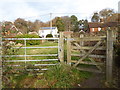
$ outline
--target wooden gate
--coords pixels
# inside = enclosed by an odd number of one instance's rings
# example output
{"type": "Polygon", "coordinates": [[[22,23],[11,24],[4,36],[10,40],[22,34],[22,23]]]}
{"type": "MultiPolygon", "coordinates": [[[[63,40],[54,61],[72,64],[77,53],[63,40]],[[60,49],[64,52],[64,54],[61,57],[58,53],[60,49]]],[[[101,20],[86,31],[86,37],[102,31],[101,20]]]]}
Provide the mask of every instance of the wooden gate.
{"type": "MultiPolygon", "coordinates": [[[[104,55],[105,53],[102,55],[100,55],[100,51],[105,52],[106,50],[106,46],[105,42],[106,36],[94,36],[94,37],[92,36],[84,35],[84,37],[72,38],[71,34],[70,36],[69,34],[67,41],[67,63],[68,63],[74,67],[79,66],[82,64],[82,65],[85,64],[89,65],[96,66],[99,71],[102,71],[101,65],[104,64],[104,61],[103,61],[99,59],[103,59],[107,56],[104,55]]],[[[89,68],[85,69],[87,68],[82,69],[84,68],[80,68],[78,69],[89,71],[96,71],[94,70],[93,70],[89,68]]]]}
{"type": "Polygon", "coordinates": [[[113,81],[112,80],[112,72],[113,56],[113,39],[114,39],[113,37],[112,30],[108,29],[107,32],[107,34],[105,34],[102,36],[85,34],[79,35],[79,37],[74,37],[78,35],[68,34],[67,37],[67,64],[72,65],[70,66],[76,67],[80,70],[87,71],[95,72],[102,73],[100,72],[106,73],[106,80],[109,82],[113,81]]]}

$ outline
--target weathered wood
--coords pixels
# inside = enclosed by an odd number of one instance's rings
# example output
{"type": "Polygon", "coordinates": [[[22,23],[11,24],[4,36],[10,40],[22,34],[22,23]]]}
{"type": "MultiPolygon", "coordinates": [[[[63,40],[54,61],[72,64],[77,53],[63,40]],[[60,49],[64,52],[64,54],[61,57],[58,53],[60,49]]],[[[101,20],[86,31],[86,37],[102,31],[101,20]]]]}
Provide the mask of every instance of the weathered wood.
{"type": "Polygon", "coordinates": [[[71,38],[71,34],[68,34],[67,37],[68,41],[67,39],[67,64],[71,65],[71,41],[69,39],[71,38]]]}
{"type": "Polygon", "coordinates": [[[59,58],[60,62],[62,62],[63,64],[64,60],[64,34],[65,33],[61,32],[60,33],[59,46],[59,52],[58,50],[59,54],[59,58]]]}
{"type": "Polygon", "coordinates": [[[113,32],[113,31],[109,29],[107,31],[107,45],[106,58],[106,78],[107,82],[110,82],[111,84],[112,80],[112,69],[113,65],[112,67],[113,63],[113,36],[112,38],[113,34],[112,36],[113,32]]]}
{"type": "MultiPolygon", "coordinates": [[[[72,46],[72,49],[76,49],[85,50],[89,50],[94,47],[83,46],[79,47],[72,46]]],[[[106,47],[97,47],[96,50],[106,50],[106,47]]]]}
{"type": "MultiPolygon", "coordinates": [[[[89,61],[81,61],[80,64],[84,64],[93,65],[97,65],[95,64],[99,65],[103,65],[103,63],[97,62],[96,63],[96,64],[89,61]]],[[[71,60],[71,62],[76,63],[78,61],[76,60],[71,60]]]]}
{"type": "MultiPolygon", "coordinates": [[[[106,58],[106,56],[104,55],[90,55],[92,54],[88,55],[88,57],[95,58],[106,58]]],[[[81,57],[85,55],[83,54],[71,54],[71,56],[76,56],[81,57]]]]}
{"type": "Polygon", "coordinates": [[[100,37],[101,36],[97,37],[90,37],[78,38],[71,39],[71,41],[96,41],[105,40],[106,38],[106,36],[100,37]]]}
{"type": "Polygon", "coordinates": [[[73,65],[73,67],[75,67],[84,59],[94,50],[100,45],[102,41],[99,41],[96,45],[83,56],[78,62],[73,65]]]}
{"type": "Polygon", "coordinates": [[[90,59],[93,64],[94,62],[94,66],[95,64],[97,68],[101,71],[102,71],[102,69],[91,57],[90,59]]]}
{"type": "MultiPolygon", "coordinates": [[[[77,43],[74,43],[78,48],[82,47],[77,43]]],[[[80,49],[79,49],[82,53],[86,53],[84,50],[80,49]]],[[[71,48],[72,50],[72,45],[71,48]]]]}
{"type": "MultiPolygon", "coordinates": [[[[83,46],[84,45],[84,41],[80,41],[80,46],[83,46]]],[[[82,32],[80,35],[80,38],[84,38],[84,34],[82,32]]]]}

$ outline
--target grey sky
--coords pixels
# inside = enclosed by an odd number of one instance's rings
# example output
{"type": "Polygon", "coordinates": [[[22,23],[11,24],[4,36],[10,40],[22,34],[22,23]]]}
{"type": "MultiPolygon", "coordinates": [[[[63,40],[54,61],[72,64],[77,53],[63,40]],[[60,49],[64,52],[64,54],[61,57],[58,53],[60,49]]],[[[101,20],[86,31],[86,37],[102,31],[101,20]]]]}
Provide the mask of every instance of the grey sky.
{"type": "Polygon", "coordinates": [[[105,8],[111,8],[115,10],[116,11],[118,11],[118,4],[119,0],[0,0],[0,21],[7,20],[12,20],[12,21],[18,18],[25,18],[27,20],[33,20],[38,19],[43,21],[47,21],[50,20],[49,13],[53,13],[52,19],[53,18],[56,16],[64,16],[68,15],[69,16],[74,14],[74,13],[78,13],[74,15],[76,15],[79,19],[90,19],[90,18],[95,11],[99,11],[105,8]]]}

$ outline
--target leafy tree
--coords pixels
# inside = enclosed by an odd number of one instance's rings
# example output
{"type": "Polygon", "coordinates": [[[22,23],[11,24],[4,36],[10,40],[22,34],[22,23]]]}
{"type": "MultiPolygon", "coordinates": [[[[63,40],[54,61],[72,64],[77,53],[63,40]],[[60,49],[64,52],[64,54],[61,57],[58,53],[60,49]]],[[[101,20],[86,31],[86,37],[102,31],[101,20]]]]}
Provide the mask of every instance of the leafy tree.
{"type": "Polygon", "coordinates": [[[68,16],[63,16],[65,17],[61,17],[63,22],[65,26],[64,25],[65,31],[67,31],[71,30],[71,18],[68,16]]]}
{"type": "Polygon", "coordinates": [[[104,9],[100,11],[99,14],[104,20],[104,23],[108,17],[113,15],[115,13],[113,9],[104,9]]]}
{"type": "Polygon", "coordinates": [[[86,32],[90,31],[89,30],[88,20],[82,20],[84,19],[80,20],[79,19],[79,23],[78,27],[79,25],[79,30],[84,30],[86,32]]]}
{"type": "Polygon", "coordinates": [[[25,19],[17,18],[19,19],[16,19],[14,23],[17,28],[23,33],[26,34],[30,31],[29,30],[27,26],[28,26],[27,21],[23,20],[25,19]]]}
{"type": "Polygon", "coordinates": [[[114,14],[113,14],[106,19],[107,22],[116,22],[120,21],[119,14],[120,16],[120,14],[116,13],[114,14]]]}
{"type": "Polygon", "coordinates": [[[89,29],[88,20],[85,20],[84,23],[84,30],[85,32],[89,32],[89,29]]]}
{"type": "Polygon", "coordinates": [[[38,20],[36,20],[33,24],[33,31],[39,32],[38,31],[42,25],[43,22],[42,22],[38,20]]]}
{"type": "Polygon", "coordinates": [[[100,18],[98,13],[96,12],[95,12],[92,17],[91,20],[93,22],[99,22],[100,18]]]}
{"type": "Polygon", "coordinates": [[[59,17],[57,17],[55,26],[58,28],[58,31],[64,31],[64,24],[61,18],[59,17]]]}
{"type": "Polygon", "coordinates": [[[73,15],[69,18],[71,18],[71,30],[75,32],[78,31],[78,27],[79,29],[78,24],[78,20],[76,16],[74,15],[73,15]]]}

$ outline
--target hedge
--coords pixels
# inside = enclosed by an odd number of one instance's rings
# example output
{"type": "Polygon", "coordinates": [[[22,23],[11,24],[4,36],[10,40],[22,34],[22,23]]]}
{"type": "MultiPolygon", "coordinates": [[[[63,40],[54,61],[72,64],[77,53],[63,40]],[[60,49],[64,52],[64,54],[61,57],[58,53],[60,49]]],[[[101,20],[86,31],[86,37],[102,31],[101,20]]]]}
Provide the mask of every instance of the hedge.
{"type": "MultiPolygon", "coordinates": [[[[39,38],[39,36],[34,34],[25,34],[21,35],[18,35],[14,38],[39,38]]],[[[40,43],[40,41],[38,40],[27,40],[26,43],[26,45],[39,45],[40,43]]],[[[24,44],[24,40],[16,40],[16,43],[19,43],[24,44]]]]}

